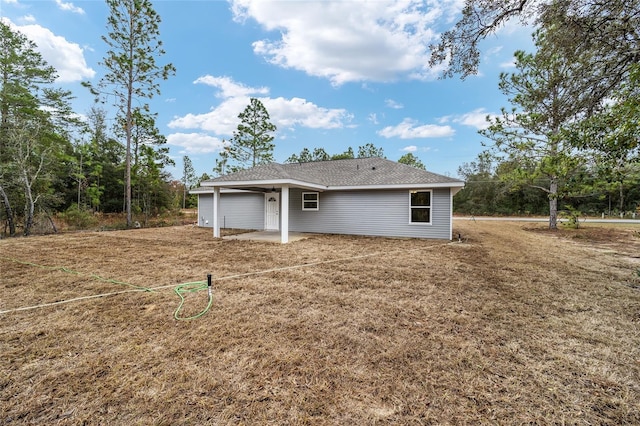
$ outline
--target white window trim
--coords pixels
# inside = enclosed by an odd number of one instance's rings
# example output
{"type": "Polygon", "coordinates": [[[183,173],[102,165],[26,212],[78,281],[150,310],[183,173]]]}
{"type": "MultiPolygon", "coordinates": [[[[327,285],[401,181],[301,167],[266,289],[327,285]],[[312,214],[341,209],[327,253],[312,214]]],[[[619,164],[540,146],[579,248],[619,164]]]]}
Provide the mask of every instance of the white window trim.
{"type": "Polygon", "coordinates": [[[423,189],[425,190],[419,189],[421,190],[410,190],[408,195],[409,199],[409,225],[416,225],[418,226],[431,225],[433,220],[433,190],[429,189],[423,189]],[[411,195],[418,192],[430,192],[430,206],[417,206],[415,207],[411,205],[411,195]],[[415,208],[429,208],[429,222],[412,222],[412,210],[415,208]]]}
{"type": "Polygon", "coordinates": [[[302,192],[302,210],[305,211],[318,211],[319,209],[319,192],[302,192]],[[315,208],[311,208],[305,207],[305,201],[308,202],[313,202],[317,203],[315,208]],[[305,200],[305,195],[307,195],[310,194],[315,195],[316,199],[314,200],[305,200]]]}

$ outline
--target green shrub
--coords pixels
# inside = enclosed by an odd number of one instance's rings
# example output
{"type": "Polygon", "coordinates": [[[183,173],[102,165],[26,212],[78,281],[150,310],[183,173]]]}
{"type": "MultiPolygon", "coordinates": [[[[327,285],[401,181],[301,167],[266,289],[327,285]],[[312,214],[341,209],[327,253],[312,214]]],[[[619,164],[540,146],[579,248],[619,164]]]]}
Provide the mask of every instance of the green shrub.
{"type": "Polygon", "coordinates": [[[569,220],[565,224],[565,226],[574,229],[580,228],[580,222],[579,220],[581,215],[582,215],[580,211],[569,205],[565,205],[566,210],[561,212],[561,217],[567,218],[569,220]]]}
{"type": "Polygon", "coordinates": [[[73,205],[64,212],[59,214],[58,217],[66,223],[70,227],[77,229],[85,229],[93,227],[98,224],[98,218],[95,217],[92,211],[84,208],[80,208],[79,209],[77,205],[73,205]]]}

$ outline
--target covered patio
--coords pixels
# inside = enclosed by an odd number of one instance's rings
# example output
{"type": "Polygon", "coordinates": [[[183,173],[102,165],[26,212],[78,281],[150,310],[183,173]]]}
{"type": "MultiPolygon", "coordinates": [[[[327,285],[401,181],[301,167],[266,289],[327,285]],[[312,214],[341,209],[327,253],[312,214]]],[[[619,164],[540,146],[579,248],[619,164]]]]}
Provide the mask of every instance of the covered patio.
{"type": "MultiPolygon", "coordinates": [[[[293,179],[269,179],[265,180],[243,181],[205,182],[201,185],[213,188],[213,234],[215,238],[221,237],[219,216],[220,208],[220,193],[221,189],[261,192],[267,194],[278,194],[277,210],[273,218],[272,223],[277,230],[267,230],[260,232],[266,234],[263,236],[256,236],[265,241],[276,241],[276,237],[280,243],[288,243],[294,234],[289,232],[289,192],[290,188],[297,188],[305,190],[324,191],[326,186],[306,182],[293,179]]],[[[265,219],[268,225],[269,220],[265,219]]]]}

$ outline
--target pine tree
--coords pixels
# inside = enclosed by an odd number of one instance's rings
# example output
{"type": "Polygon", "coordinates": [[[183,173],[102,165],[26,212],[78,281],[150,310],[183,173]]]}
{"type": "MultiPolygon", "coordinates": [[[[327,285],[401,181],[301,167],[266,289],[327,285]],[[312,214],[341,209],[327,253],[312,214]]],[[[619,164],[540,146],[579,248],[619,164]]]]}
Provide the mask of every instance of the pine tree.
{"type": "Polygon", "coordinates": [[[101,80],[97,87],[93,87],[88,83],[84,83],[96,96],[104,100],[113,99],[118,109],[116,121],[121,124],[126,141],[125,160],[125,208],[128,228],[132,226],[132,145],[134,141],[134,129],[137,124],[135,118],[136,114],[148,119],[149,105],[144,103],[142,107],[135,107],[136,103],[141,104],[141,98],[149,99],[160,94],[158,80],[165,80],[176,72],[173,64],[157,65],[156,59],[165,54],[159,36],[160,17],[149,0],[106,0],[110,13],[107,21],[108,35],[102,37],[109,49],[102,65],[107,69],[107,73],[101,80]]]}
{"type": "Polygon", "coordinates": [[[235,171],[274,161],[273,154],[275,146],[272,142],[274,138],[273,134],[276,130],[276,126],[270,122],[270,117],[268,112],[262,103],[257,98],[251,98],[250,103],[238,117],[241,121],[231,139],[228,151],[228,158],[236,163],[229,167],[230,171],[235,171]]]}
{"type": "Polygon", "coordinates": [[[576,88],[582,83],[571,60],[556,52],[548,42],[543,31],[538,31],[534,36],[538,50],[536,54],[529,54],[519,50],[515,55],[517,72],[511,74],[503,73],[500,79],[500,88],[505,95],[509,96],[514,108],[510,111],[503,109],[502,116],[492,121],[491,126],[479,132],[495,142],[494,148],[518,166],[507,176],[509,180],[522,185],[527,185],[542,190],[549,196],[549,229],[557,229],[558,207],[558,199],[568,192],[567,181],[581,169],[584,163],[584,157],[573,148],[566,135],[567,128],[580,117],[584,110],[584,105],[576,94],[576,88]]]}
{"type": "Polygon", "coordinates": [[[183,177],[182,175],[183,192],[182,209],[186,208],[187,193],[197,182],[197,178],[193,164],[191,160],[188,156],[184,156],[183,159],[183,177]]]}
{"type": "Polygon", "coordinates": [[[421,160],[412,153],[407,153],[400,157],[398,161],[398,163],[409,165],[416,168],[424,170],[426,170],[426,169],[425,165],[421,162],[421,160]]]}
{"type": "Polygon", "coordinates": [[[313,153],[307,148],[303,148],[299,154],[293,154],[284,162],[289,163],[301,163],[323,161],[327,161],[331,159],[330,157],[323,148],[314,148],[313,153]]]}
{"type": "Polygon", "coordinates": [[[385,158],[383,148],[379,148],[371,143],[366,144],[358,147],[358,158],[385,158]]]}

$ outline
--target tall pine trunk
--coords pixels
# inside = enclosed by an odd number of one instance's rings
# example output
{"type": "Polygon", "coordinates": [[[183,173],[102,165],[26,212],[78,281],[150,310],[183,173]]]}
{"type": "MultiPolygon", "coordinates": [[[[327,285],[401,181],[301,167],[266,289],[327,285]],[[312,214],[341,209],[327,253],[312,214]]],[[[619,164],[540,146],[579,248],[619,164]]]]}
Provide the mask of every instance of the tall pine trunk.
{"type": "Polygon", "coordinates": [[[162,42],[158,40],[160,17],[154,9],[151,0],[105,0],[109,9],[109,15],[107,19],[108,36],[102,36],[108,47],[104,61],[101,65],[105,66],[106,72],[95,89],[88,82],[87,85],[96,97],[105,99],[113,94],[117,97],[119,110],[117,114],[118,124],[124,125],[126,137],[126,146],[124,194],[124,208],[126,212],[127,227],[132,227],[132,180],[136,184],[136,171],[132,162],[132,145],[140,141],[133,141],[133,126],[151,128],[151,124],[138,122],[134,113],[133,102],[139,105],[144,116],[149,112],[149,106],[144,100],[160,94],[159,86],[156,81],[160,79],[164,80],[175,73],[175,68],[171,63],[160,67],[155,61],[165,53],[162,47],[162,42]]]}
{"type": "Polygon", "coordinates": [[[10,202],[6,193],[2,185],[0,185],[0,201],[2,202],[7,218],[7,223],[9,227],[9,236],[14,237],[16,232],[13,210],[12,210],[10,202]]]}
{"type": "Polygon", "coordinates": [[[33,227],[35,210],[35,205],[36,201],[33,196],[30,185],[25,185],[25,199],[26,197],[25,206],[25,214],[24,233],[23,233],[25,237],[30,235],[32,227],[33,227]]]}
{"type": "Polygon", "coordinates": [[[131,175],[131,135],[130,114],[128,114],[127,123],[127,136],[125,162],[125,200],[126,220],[127,228],[131,228],[132,224],[132,198],[131,175]]]}
{"type": "Polygon", "coordinates": [[[558,208],[557,209],[558,201],[558,180],[556,177],[552,177],[550,182],[549,195],[548,193],[549,201],[549,208],[550,212],[549,219],[549,229],[553,230],[557,230],[558,208]]]}
{"type": "MultiPolygon", "coordinates": [[[[132,228],[132,187],[131,183],[132,163],[132,152],[131,154],[133,117],[132,116],[132,103],[134,86],[133,66],[129,66],[127,72],[127,79],[126,120],[126,143],[125,166],[125,194],[126,218],[127,228],[132,228]]],[[[129,18],[129,29],[131,38],[128,48],[128,58],[132,64],[134,60],[135,40],[135,19],[134,21],[135,8],[134,13],[129,18]]]]}

